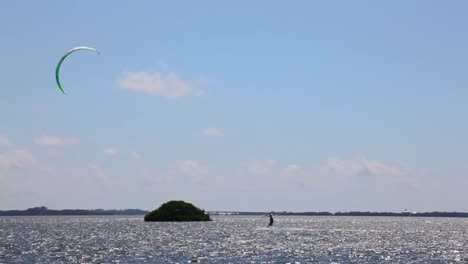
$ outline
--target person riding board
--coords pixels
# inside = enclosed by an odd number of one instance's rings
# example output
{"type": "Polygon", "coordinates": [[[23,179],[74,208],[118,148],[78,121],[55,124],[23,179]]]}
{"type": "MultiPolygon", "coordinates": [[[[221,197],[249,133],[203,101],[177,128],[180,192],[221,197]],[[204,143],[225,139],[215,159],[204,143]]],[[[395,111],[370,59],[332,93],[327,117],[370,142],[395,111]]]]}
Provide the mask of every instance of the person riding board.
{"type": "Polygon", "coordinates": [[[269,223],[268,228],[273,225],[273,221],[274,221],[271,213],[269,214],[270,220],[270,221],[269,223]]]}

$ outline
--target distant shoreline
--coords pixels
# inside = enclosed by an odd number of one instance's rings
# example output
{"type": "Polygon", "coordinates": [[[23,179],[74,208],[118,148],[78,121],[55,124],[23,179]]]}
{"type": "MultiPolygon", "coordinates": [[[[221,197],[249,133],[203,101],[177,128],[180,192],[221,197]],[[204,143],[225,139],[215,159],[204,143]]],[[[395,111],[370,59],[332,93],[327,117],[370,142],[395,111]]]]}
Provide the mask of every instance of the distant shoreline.
{"type": "MultiPolygon", "coordinates": [[[[278,212],[273,211],[267,212],[256,212],[234,211],[207,211],[211,215],[266,215],[272,213],[279,216],[376,216],[399,217],[449,217],[468,218],[468,212],[413,212],[402,212],[398,213],[392,212],[365,212],[355,211],[330,213],[332,212],[284,212],[286,211],[278,212]]],[[[83,209],[75,209],[53,210],[43,206],[41,207],[36,207],[23,210],[10,210],[0,211],[0,216],[49,216],[72,215],[145,215],[149,213],[149,211],[138,209],[128,209],[120,210],[112,209],[108,210],[100,209],[87,210],[83,209]]]]}
{"type": "Polygon", "coordinates": [[[430,212],[403,212],[399,213],[391,212],[362,212],[358,211],[342,212],[331,213],[331,212],[276,212],[243,212],[221,211],[211,211],[210,214],[213,215],[266,215],[271,213],[275,215],[290,216],[369,216],[402,217],[449,217],[468,218],[468,212],[436,212],[438,211],[430,212]]]}
{"type": "Polygon", "coordinates": [[[138,209],[133,209],[117,210],[113,209],[109,210],[99,209],[90,210],[78,209],[51,210],[46,207],[42,206],[43,207],[37,207],[31,208],[24,210],[12,210],[0,211],[0,216],[49,216],[72,215],[146,215],[149,211],[142,210],[138,209]]]}

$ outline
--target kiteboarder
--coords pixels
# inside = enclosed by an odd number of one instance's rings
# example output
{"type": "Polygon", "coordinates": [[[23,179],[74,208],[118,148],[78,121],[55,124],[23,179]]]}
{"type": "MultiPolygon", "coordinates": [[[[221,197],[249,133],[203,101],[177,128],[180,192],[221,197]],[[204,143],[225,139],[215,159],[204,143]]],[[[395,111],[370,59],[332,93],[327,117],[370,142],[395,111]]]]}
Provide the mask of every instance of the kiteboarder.
{"type": "Polygon", "coordinates": [[[271,213],[269,214],[270,220],[270,221],[269,223],[268,228],[273,225],[273,221],[274,221],[271,213]]]}

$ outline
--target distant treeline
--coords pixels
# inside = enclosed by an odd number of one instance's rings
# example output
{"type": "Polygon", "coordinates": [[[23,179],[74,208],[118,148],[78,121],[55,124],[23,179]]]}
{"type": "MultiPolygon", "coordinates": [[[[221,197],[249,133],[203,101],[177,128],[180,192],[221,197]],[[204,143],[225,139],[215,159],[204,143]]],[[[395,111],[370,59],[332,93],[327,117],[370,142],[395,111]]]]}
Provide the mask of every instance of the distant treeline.
{"type": "Polygon", "coordinates": [[[338,212],[334,213],[328,212],[275,212],[231,212],[213,211],[209,213],[212,215],[226,215],[224,214],[233,215],[266,215],[271,213],[275,215],[292,216],[384,216],[407,217],[468,217],[468,213],[464,212],[425,212],[417,213],[403,212],[399,213],[391,212],[361,212],[357,211],[345,212],[338,212]]]}
{"type": "Polygon", "coordinates": [[[468,217],[468,213],[464,212],[428,212],[414,213],[404,212],[400,213],[386,212],[338,212],[333,215],[342,216],[399,216],[420,217],[468,217]]]}
{"type": "Polygon", "coordinates": [[[53,215],[144,215],[148,213],[148,211],[137,209],[113,210],[96,209],[92,210],[75,209],[55,210],[51,210],[44,206],[40,207],[36,207],[23,210],[16,210],[0,211],[0,216],[30,216],[53,215]]]}
{"type": "Polygon", "coordinates": [[[267,215],[271,213],[275,215],[284,215],[311,216],[324,216],[333,215],[332,213],[328,212],[226,212],[228,213],[222,212],[210,212],[210,214],[217,215],[215,214],[220,214],[239,215],[267,215]]]}
{"type": "MultiPolygon", "coordinates": [[[[224,211],[210,211],[209,215],[216,215],[218,214],[223,215],[227,214],[232,215],[265,215],[272,213],[275,215],[294,216],[380,216],[411,217],[468,217],[468,213],[464,212],[423,212],[419,213],[403,212],[399,213],[391,212],[361,212],[357,211],[332,213],[328,212],[289,212],[285,211],[279,212],[248,212],[224,211]]],[[[149,213],[148,211],[137,209],[113,210],[96,209],[90,210],[76,209],[54,210],[49,209],[44,206],[25,209],[27,210],[16,210],[0,211],[0,216],[29,216],[52,215],[145,215],[149,213]]]]}

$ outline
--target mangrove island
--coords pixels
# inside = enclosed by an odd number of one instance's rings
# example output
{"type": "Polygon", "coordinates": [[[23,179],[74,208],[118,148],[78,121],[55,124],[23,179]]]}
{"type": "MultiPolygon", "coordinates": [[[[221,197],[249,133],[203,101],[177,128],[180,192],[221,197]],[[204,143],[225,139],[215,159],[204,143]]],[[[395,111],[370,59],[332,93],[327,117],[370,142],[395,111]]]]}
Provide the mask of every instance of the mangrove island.
{"type": "Polygon", "coordinates": [[[193,204],[182,201],[177,201],[173,200],[163,204],[157,209],[145,215],[144,220],[147,221],[165,222],[170,221],[211,221],[209,214],[203,210],[196,207],[193,204]]]}

